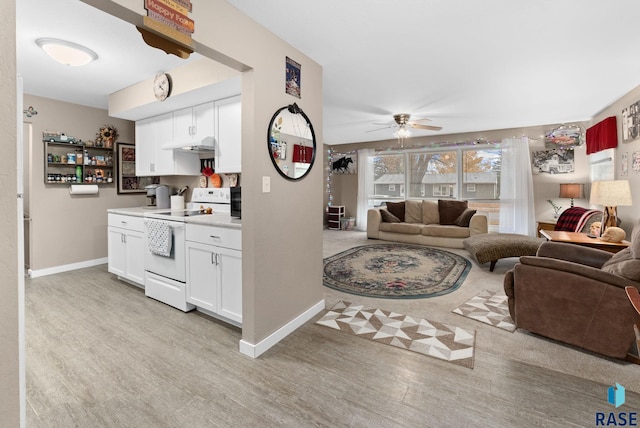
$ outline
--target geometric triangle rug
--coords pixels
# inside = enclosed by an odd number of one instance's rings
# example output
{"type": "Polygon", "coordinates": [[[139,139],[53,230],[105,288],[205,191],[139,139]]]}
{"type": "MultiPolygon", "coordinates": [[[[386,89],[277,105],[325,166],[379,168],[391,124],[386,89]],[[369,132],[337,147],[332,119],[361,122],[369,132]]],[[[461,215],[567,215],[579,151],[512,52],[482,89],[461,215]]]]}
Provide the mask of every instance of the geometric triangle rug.
{"type": "Polygon", "coordinates": [[[507,296],[502,293],[494,292],[487,290],[483,290],[477,295],[459,307],[451,311],[456,313],[483,323],[491,325],[507,331],[512,332],[516,330],[516,326],[509,313],[507,301],[507,296]]]}
{"type": "Polygon", "coordinates": [[[468,368],[473,368],[474,359],[475,331],[469,331],[453,326],[423,319],[415,319],[406,315],[374,308],[369,308],[343,301],[339,301],[316,323],[328,327],[378,342],[419,353],[450,362],[468,368]]]}

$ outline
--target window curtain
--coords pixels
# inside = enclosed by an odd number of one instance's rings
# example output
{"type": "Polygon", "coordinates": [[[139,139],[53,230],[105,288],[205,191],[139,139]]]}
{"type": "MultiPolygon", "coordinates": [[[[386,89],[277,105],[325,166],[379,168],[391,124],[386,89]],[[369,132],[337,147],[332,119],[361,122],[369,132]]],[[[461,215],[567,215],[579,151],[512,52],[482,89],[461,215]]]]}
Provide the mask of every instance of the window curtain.
{"type": "Polygon", "coordinates": [[[591,127],[586,130],[586,138],[587,154],[595,153],[604,150],[618,147],[618,142],[617,125],[616,116],[611,116],[591,127]]]}
{"type": "Polygon", "coordinates": [[[356,222],[356,229],[362,231],[366,231],[367,227],[367,214],[369,207],[369,202],[368,197],[373,185],[373,168],[369,166],[371,162],[370,158],[374,152],[372,149],[359,149],[357,152],[358,167],[357,171],[358,177],[357,205],[356,222]]]}
{"type": "Polygon", "coordinates": [[[504,233],[512,233],[530,236],[535,236],[535,219],[533,195],[533,183],[528,137],[510,139],[503,139],[501,144],[502,154],[500,200],[500,217],[499,232],[504,233]]]}

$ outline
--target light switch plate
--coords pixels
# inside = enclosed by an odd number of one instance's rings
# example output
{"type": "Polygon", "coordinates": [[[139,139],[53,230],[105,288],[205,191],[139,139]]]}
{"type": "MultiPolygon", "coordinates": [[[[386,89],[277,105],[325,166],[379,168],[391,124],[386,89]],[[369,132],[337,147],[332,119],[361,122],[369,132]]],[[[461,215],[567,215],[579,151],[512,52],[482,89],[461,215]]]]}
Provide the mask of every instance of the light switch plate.
{"type": "Polygon", "coordinates": [[[268,176],[263,176],[262,179],[262,189],[263,193],[269,193],[270,191],[270,177],[268,176]]]}

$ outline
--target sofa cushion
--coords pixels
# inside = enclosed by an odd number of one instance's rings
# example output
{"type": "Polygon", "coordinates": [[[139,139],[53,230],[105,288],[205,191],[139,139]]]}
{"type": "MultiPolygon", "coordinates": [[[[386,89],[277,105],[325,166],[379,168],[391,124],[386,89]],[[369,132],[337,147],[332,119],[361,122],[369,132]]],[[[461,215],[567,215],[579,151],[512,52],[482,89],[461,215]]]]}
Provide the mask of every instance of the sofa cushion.
{"type": "Polygon", "coordinates": [[[380,212],[382,219],[383,222],[396,223],[400,223],[400,220],[394,215],[387,210],[385,209],[380,209],[380,212]]]}
{"type": "Polygon", "coordinates": [[[388,211],[398,218],[401,222],[405,222],[405,202],[403,201],[401,202],[386,202],[386,206],[388,211]]]}
{"type": "Polygon", "coordinates": [[[444,225],[454,225],[459,216],[467,209],[468,201],[448,200],[438,200],[439,224],[444,225]]]}
{"type": "Polygon", "coordinates": [[[462,227],[469,227],[469,225],[471,218],[475,215],[477,211],[467,208],[455,221],[455,225],[462,227]]]}
{"type": "Polygon", "coordinates": [[[379,229],[380,231],[397,233],[418,235],[423,227],[421,224],[407,223],[381,223],[379,229]]]}
{"type": "Polygon", "coordinates": [[[470,236],[470,232],[469,228],[465,228],[453,225],[426,225],[422,227],[421,234],[427,236],[441,237],[454,238],[467,238],[470,236]]]}
{"type": "Polygon", "coordinates": [[[422,200],[405,200],[405,222],[410,223],[422,223],[422,200]]]}
{"type": "Polygon", "coordinates": [[[438,204],[436,201],[428,200],[423,200],[422,207],[422,224],[439,224],[439,215],[438,204]]]}
{"type": "Polygon", "coordinates": [[[625,248],[625,249],[617,253],[604,263],[601,269],[606,272],[626,278],[633,281],[640,281],[640,259],[634,259],[630,248],[625,248]]]}

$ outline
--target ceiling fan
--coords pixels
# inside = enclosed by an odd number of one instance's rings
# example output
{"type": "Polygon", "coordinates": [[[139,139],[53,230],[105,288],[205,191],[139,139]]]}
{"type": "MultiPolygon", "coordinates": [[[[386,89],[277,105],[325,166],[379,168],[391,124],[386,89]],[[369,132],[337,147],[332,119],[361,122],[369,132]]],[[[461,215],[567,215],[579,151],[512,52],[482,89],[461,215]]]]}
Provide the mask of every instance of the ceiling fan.
{"type": "Polygon", "coordinates": [[[388,125],[384,127],[372,130],[366,132],[371,132],[391,128],[397,128],[397,131],[393,134],[398,138],[403,139],[408,137],[411,135],[409,128],[432,130],[433,131],[440,131],[443,127],[417,123],[424,121],[430,121],[430,119],[424,118],[410,120],[412,115],[405,113],[393,115],[394,122],[382,123],[375,123],[378,125],[388,125]]]}

